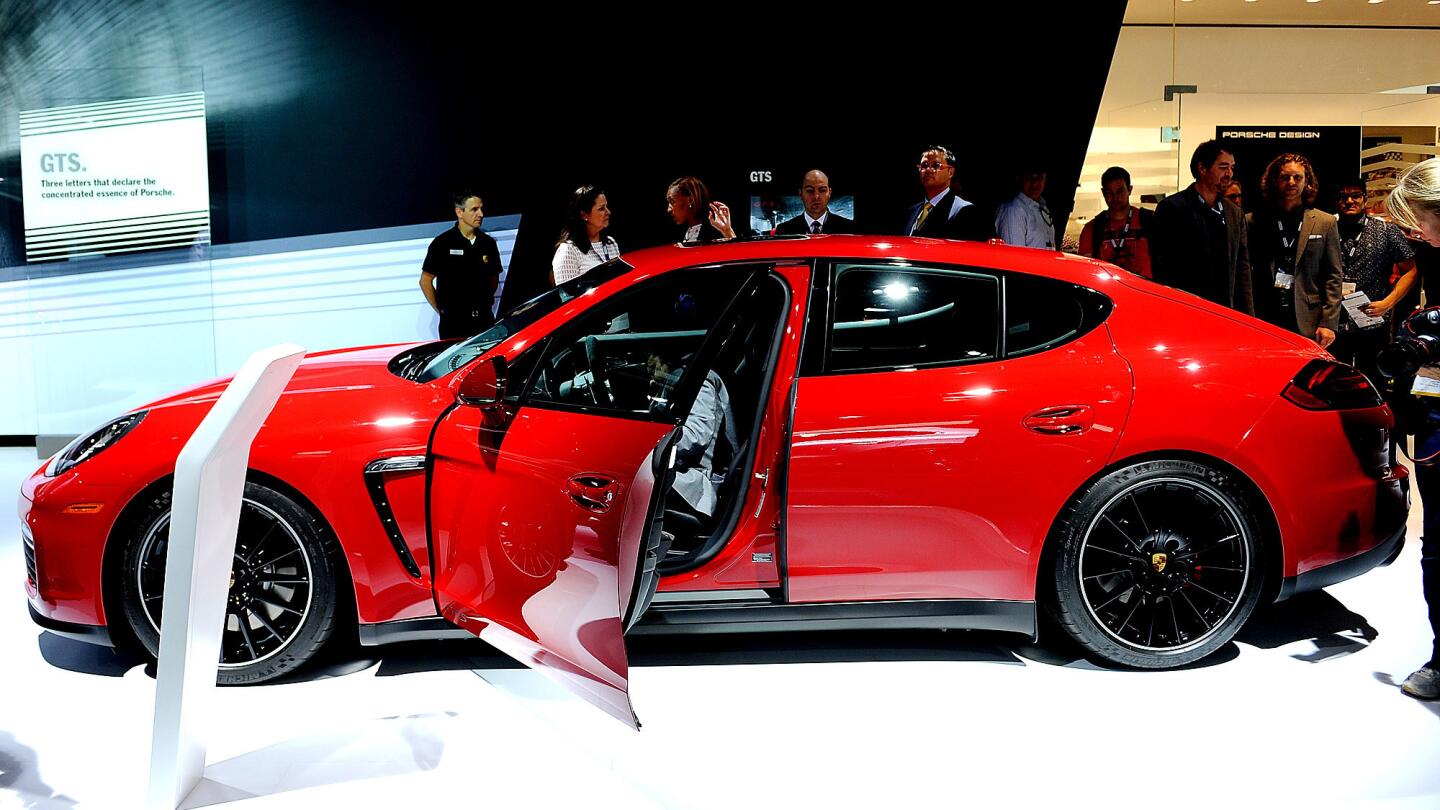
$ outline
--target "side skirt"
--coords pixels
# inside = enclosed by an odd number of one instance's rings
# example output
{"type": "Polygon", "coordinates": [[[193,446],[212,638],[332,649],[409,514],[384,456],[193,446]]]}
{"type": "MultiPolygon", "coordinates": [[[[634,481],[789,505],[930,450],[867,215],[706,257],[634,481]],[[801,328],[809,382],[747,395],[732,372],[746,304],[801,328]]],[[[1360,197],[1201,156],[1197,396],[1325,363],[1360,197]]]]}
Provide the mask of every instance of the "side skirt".
{"type": "MultiPolygon", "coordinates": [[[[1037,636],[1037,615],[1035,602],[984,600],[943,600],[781,605],[765,601],[760,592],[747,592],[755,597],[717,601],[691,600],[667,603],[655,602],[629,634],[635,635],[705,634],[878,629],[959,629],[1018,633],[1034,640],[1037,636]]],[[[366,647],[409,641],[475,638],[470,634],[438,616],[359,626],[359,643],[366,647]]]]}
{"type": "Polygon", "coordinates": [[[636,635],[738,633],[876,629],[962,629],[1020,633],[1034,639],[1037,635],[1037,615],[1035,602],[987,600],[919,600],[851,603],[778,604],[730,603],[654,604],[630,633],[636,635]]]}

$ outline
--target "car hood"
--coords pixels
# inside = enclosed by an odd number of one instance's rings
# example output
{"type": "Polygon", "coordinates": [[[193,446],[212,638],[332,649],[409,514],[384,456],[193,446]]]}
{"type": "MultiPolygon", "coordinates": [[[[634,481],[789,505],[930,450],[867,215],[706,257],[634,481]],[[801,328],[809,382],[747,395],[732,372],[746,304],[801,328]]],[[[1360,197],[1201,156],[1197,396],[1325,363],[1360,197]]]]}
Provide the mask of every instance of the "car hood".
{"type": "MultiPolygon", "coordinates": [[[[398,377],[387,368],[390,360],[402,352],[423,344],[407,343],[332,350],[307,354],[288,383],[282,398],[349,390],[397,388],[413,389],[418,383],[398,377]]],[[[233,379],[232,375],[203,382],[168,395],[143,407],[150,409],[214,402],[233,379]]]]}

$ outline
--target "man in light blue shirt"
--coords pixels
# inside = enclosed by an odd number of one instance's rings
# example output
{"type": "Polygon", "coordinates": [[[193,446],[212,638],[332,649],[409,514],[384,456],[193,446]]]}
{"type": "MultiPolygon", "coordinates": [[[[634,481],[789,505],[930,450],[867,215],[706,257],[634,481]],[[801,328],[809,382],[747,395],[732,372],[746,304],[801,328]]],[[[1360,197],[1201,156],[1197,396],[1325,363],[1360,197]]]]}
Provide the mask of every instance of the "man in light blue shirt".
{"type": "Polygon", "coordinates": [[[1027,169],[1018,176],[1020,190],[1015,196],[998,207],[995,219],[995,226],[998,237],[1010,245],[1052,250],[1056,249],[1056,238],[1054,221],[1042,196],[1047,176],[1045,170],[1027,169]]]}

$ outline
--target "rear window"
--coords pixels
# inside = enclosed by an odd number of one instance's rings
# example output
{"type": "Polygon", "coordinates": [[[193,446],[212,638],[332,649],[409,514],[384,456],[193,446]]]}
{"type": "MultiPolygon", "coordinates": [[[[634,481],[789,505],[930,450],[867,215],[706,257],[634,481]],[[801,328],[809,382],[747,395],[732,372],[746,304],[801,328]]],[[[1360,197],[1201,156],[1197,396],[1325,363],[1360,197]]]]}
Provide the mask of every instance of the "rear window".
{"type": "Polygon", "coordinates": [[[1063,345],[1087,333],[1103,322],[1113,308],[1110,300],[1096,291],[1068,282],[1018,273],[1007,273],[1005,279],[1005,352],[1008,357],[1022,356],[1040,352],[1063,345]]]}

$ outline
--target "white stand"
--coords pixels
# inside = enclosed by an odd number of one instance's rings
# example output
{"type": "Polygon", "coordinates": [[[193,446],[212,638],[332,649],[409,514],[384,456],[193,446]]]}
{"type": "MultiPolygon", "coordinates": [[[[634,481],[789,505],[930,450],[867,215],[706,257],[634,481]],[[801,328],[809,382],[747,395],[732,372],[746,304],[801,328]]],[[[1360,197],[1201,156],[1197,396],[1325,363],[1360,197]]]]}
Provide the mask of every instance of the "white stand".
{"type": "Polygon", "coordinates": [[[249,358],[182,449],[176,463],[165,577],[152,742],[148,806],[152,810],[174,810],[202,779],[206,756],[206,728],[214,695],[223,625],[250,445],[304,355],[304,349],[294,344],[284,344],[257,352],[249,358]]]}

